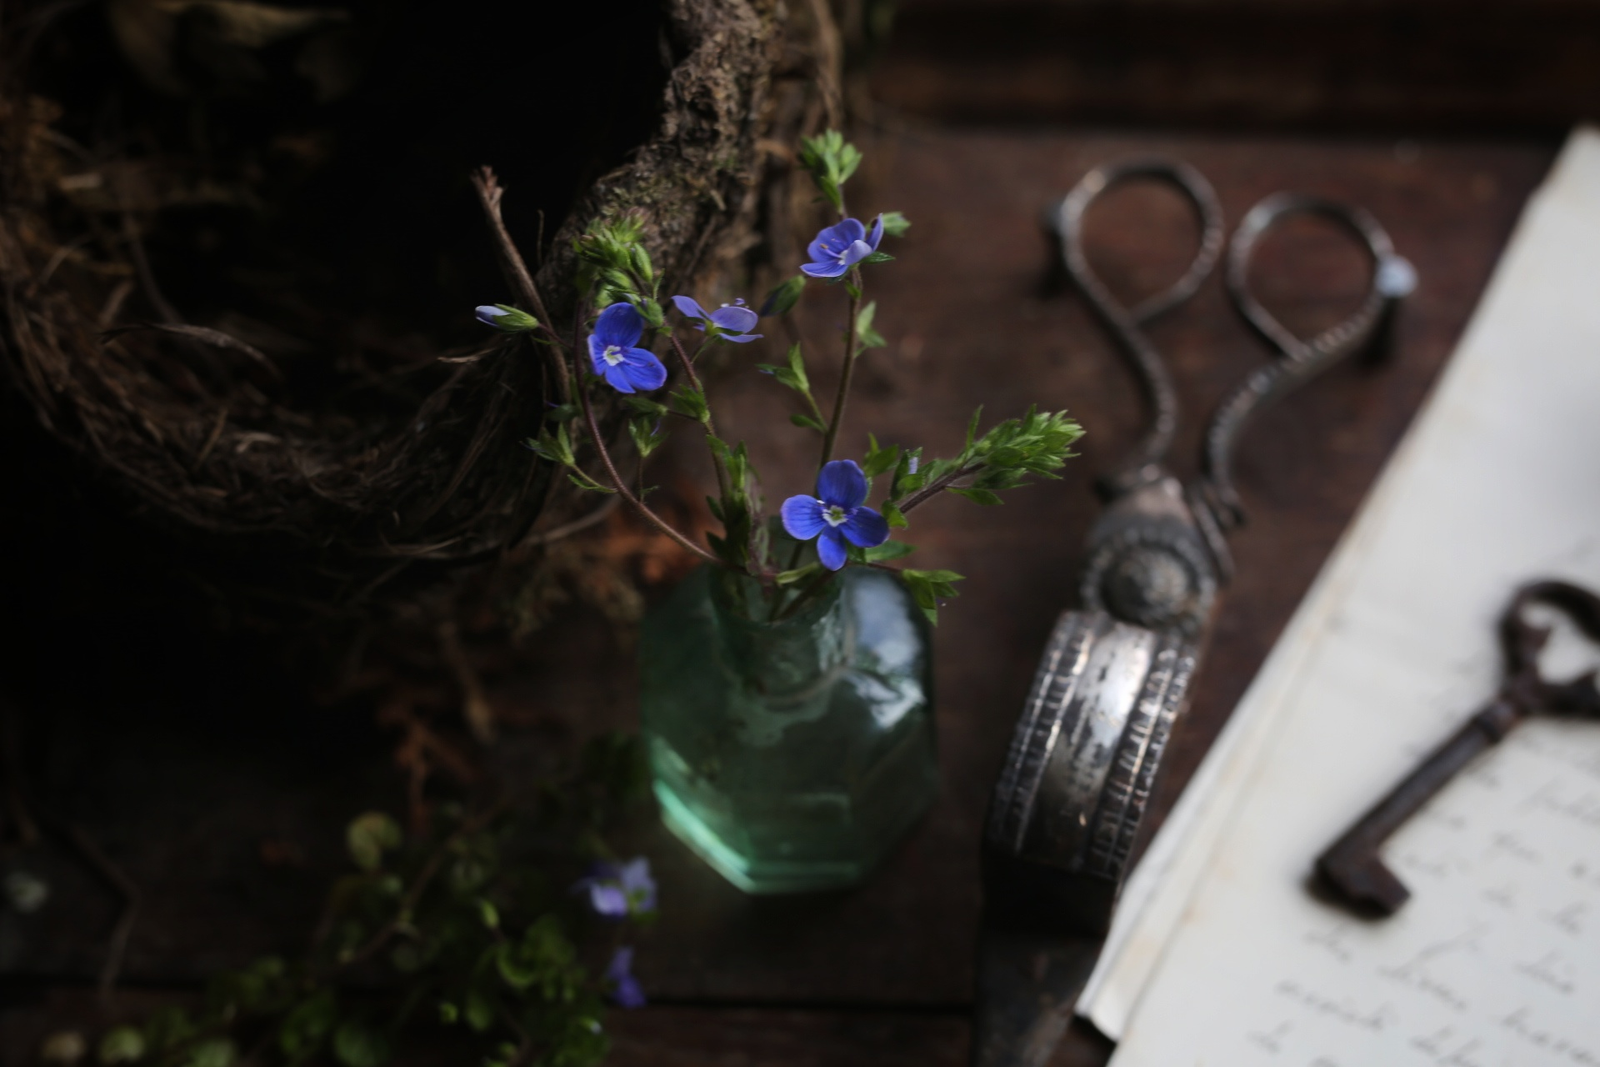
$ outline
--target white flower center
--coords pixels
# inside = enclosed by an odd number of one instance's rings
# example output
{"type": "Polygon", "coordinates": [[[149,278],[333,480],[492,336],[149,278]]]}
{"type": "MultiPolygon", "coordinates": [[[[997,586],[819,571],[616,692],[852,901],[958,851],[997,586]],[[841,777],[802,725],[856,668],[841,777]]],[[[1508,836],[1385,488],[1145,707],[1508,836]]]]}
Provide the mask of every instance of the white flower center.
{"type": "Polygon", "coordinates": [[[603,360],[610,366],[616,366],[624,362],[624,351],[621,347],[614,345],[607,345],[602,354],[603,360]]]}
{"type": "Polygon", "coordinates": [[[826,508],[823,515],[824,520],[832,527],[836,528],[844,524],[848,519],[848,514],[842,507],[834,505],[826,508]]]}

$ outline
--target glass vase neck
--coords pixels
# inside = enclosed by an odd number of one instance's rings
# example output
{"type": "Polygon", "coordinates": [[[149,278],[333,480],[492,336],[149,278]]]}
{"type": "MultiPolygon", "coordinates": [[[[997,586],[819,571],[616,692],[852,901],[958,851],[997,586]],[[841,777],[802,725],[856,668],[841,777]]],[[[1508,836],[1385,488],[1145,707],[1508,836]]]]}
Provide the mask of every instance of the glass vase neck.
{"type": "Polygon", "coordinates": [[[798,702],[828,686],[849,661],[854,629],[840,592],[841,582],[834,576],[791,614],[773,619],[789,598],[769,599],[757,581],[745,575],[725,572],[712,575],[710,599],[714,614],[720,655],[727,668],[754,694],[774,703],[798,702]]]}

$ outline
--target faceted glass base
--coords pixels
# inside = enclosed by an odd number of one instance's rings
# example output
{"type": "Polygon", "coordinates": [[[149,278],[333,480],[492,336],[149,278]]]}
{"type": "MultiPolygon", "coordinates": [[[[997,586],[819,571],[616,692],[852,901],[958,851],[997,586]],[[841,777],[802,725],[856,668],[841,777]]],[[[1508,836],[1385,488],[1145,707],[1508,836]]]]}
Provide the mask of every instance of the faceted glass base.
{"type": "Polygon", "coordinates": [[[900,583],[886,572],[850,567],[836,580],[837,594],[797,620],[765,624],[734,617],[711,595],[711,572],[699,570],[646,618],[641,635],[641,718],[664,820],[674,833],[734,884],[750,893],[783,893],[844,887],[862,880],[931,804],[938,788],[927,624],[900,583]]]}

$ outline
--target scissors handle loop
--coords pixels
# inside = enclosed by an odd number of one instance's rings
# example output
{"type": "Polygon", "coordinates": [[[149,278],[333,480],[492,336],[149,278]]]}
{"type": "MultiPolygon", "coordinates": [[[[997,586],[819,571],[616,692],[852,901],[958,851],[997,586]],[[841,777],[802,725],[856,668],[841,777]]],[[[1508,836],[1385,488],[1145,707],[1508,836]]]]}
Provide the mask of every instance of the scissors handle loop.
{"type": "Polygon", "coordinates": [[[1205,436],[1199,496],[1205,501],[1217,526],[1224,532],[1244,523],[1243,510],[1232,479],[1232,459],[1239,436],[1255,415],[1368,343],[1386,320],[1392,306],[1415,287],[1416,274],[1409,262],[1396,254],[1387,232],[1366,210],[1314,196],[1279,192],[1260,201],[1242,220],[1231,239],[1224,280],[1236,309],[1250,327],[1274,349],[1280,358],[1249,375],[1215,410],[1205,436]],[[1262,237],[1281,221],[1296,214],[1328,218],[1362,243],[1371,256],[1372,272],[1365,297],[1353,315],[1307,340],[1298,337],[1285,327],[1256,298],[1249,285],[1249,266],[1262,237]]]}
{"type": "Polygon", "coordinates": [[[1061,239],[1065,268],[1097,312],[1134,367],[1152,411],[1151,424],[1130,457],[1104,477],[1102,487],[1112,497],[1159,476],[1178,423],[1177,395],[1169,369],[1141,327],[1192,297],[1214,268],[1224,248],[1225,233],[1221,206],[1211,185],[1195,168],[1183,162],[1158,158],[1141,158],[1101,165],[1087,173],[1058,205],[1051,221],[1061,239]],[[1194,207],[1201,225],[1200,245],[1185,273],[1167,289],[1151,295],[1131,307],[1121,304],[1090,267],[1083,245],[1083,219],[1092,202],[1113,186],[1136,178],[1163,181],[1175,186],[1194,207]]]}

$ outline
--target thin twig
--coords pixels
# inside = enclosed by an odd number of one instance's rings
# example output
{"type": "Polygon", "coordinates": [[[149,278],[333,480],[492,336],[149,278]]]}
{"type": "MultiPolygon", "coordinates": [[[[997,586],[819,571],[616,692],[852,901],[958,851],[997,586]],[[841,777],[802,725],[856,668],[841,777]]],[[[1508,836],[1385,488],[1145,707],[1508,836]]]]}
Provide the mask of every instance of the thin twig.
{"type": "Polygon", "coordinates": [[[493,710],[486,697],[481,680],[471,663],[459,638],[458,628],[453,618],[447,618],[439,625],[438,632],[443,656],[455,675],[462,691],[464,719],[476,740],[482,744],[492,744],[495,734],[493,710]]]}
{"type": "MultiPolygon", "coordinates": [[[[492,168],[483,167],[471,176],[474,187],[478,194],[504,267],[524,301],[530,306],[544,331],[553,339],[559,349],[563,344],[527,266],[504,224],[501,209],[503,190],[492,168]]],[[[559,350],[551,350],[548,361],[555,370],[562,403],[570,402],[572,389],[571,375],[559,350]]]]}
{"type": "Polygon", "coordinates": [[[604,520],[622,501],[618,495],[610,495],[597,508],[578,518],[545,531],[531,533],[518,544],[518,548],[549,544],[563,539],[595,525],[604,520]]]}
{"type": "Polygon", "coordinates": [[[695,544],[664,520],[629,490],[625,482],[621,477],[606,447],[597,423],[587,389],[580,388],[578,392],[589,432],[615,491],[653,526],[693,554],[712,564],[721,566],[722,561],[707,550],[695,544]]]}
{"type": "Polygon", "coordinates": [[[100,991],[107,994],[114,987],[121,970],[128,942],[136,921],[141,902],[141,891],[122,869],[106,855],[86,832],[72,823],[56,821],[59,829],[90,864],[124,898],[124,905],[108,943],[106,955],[97,982],[100,991]]]}

